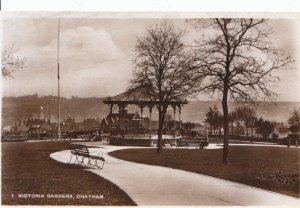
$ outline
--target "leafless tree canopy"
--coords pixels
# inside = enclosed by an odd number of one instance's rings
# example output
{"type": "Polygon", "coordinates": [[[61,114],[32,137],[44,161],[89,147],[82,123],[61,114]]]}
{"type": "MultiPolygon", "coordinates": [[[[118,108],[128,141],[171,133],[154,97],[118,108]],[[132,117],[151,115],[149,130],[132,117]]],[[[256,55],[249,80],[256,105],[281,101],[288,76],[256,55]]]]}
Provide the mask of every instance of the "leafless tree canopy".
{"type": "Polygon", "coordinates": [[[184,99],[189,95],[196,92],[195,87],[197,83],[197,79],[194,66],[194,58],[189,53],[182,40],[184,32],[179,30],[175,30],[173,26],[167,22],[164,22],[159,25],[155,25],[151,27],[147,28],[147,35],[138,40],[135,49],[136,57],[134,61],[135,66],[134,77],[132,81],[132,88],[141,86],[145,86],[147,90],[145,91],[155,100],[165,101],[172,100],[180,100],[184,99]]]}
{"type": "Polygon", "coordinates": [[[271,96],[275,94],[271,87],[277,83],[280,78],[271,72],[286,68],[291,61],[291,57],[287,56],[281,51],[273,47],[269,37],[272,32],[271,28],[267,24],[267,20],[263,19],[212,19],[208,24],[204,25],[196,21],[196,27],[200,26],[208,30],[213,35],[197,42],[197,51],[201,64],[201,72],[205,80],[204,84],[202,89],[204,93],[213,93],[218,90],[224,93],[224,88],[228,88],[230,97],[238,101],[253,101],[266,98],[271,99],[271,96]]]}
{"type": "Polygon", "coordinates": [[[289,56],[284,56],[283,52],[273,47],[269,37],[271,33],[267,26],[265,19],[211,19],[208,25],[205,26],[201,25],[201,20],[195,20],[196,27],[200,25],[209,32],[203,39],[197,42],[197,48],[196,52],[199,60],[199,73],[202,77],[202,86],[200,90],[203,93],[214,93],[217,91],[221,92],[222,97],[223,119],[224,136],[223,163],[227,163],[227,159],[229,142],[229,131],[228,100],[230,97],[239,101],[254,101],[262,96],[264,98],[270,98],[274,93],[271,88],[280,78],[274,75],[274,71],[287,68],[292,61],[289,56]]]}
{"type": "Polygon", "coordinates": [[[196,92],[197,78],[196,68],[194,64],[195,59],[189,53],[182,40],[184,32],[175,29],[172,25],[167,22],[162,22],[164,23],[147,28],[146,35],[138,40],[135,49],[136,57],[134,61],[135,66],[134,75],[134,79],[130,82],[132,83],[131,88],[140,89],[153,100],[158,102],[157,106],[159,114],[158,146],[158,152],[161,152],[161,144],[162,132],[165,114],[169,104],[169,101],[176,100],[184,100],[187,96],[196,92]]]}
{"type": "Polygon", "coordinates": [[[8,47],[2,51],[2,61],[1,59],[2,76],[5,78],[14,78],[12,74],[15,71],[19,69],[23,68],[24,64],[24,59],[22,59],[14,55],[14,54],[16,51],[13,45],[9,47],[8,47]]]}

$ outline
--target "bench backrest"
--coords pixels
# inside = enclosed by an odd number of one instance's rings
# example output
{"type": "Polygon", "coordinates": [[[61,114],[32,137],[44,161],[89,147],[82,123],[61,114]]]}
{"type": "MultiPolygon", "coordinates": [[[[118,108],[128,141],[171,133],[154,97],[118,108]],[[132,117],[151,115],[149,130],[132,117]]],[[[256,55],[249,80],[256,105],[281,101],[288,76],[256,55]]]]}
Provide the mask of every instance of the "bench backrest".
{"type": "Polygon", "coordinates": [[[72,144],[70,145],[71,153],[75,155],[85,156],[89,156],[89,151],[86,145],[76,144],[72,144]]]}

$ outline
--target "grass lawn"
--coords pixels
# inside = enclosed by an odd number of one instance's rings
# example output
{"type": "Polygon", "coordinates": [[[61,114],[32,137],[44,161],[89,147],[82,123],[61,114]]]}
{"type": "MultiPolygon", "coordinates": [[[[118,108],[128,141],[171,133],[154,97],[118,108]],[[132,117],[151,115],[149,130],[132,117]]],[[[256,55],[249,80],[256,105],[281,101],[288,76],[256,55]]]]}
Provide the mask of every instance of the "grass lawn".
{"type": "Polygon", "coordinates": [[[2,204],[5,205],[136,205],[129,196],[112,183],[90,172],[84,170],[80,167],[72,165],[64,164],[55,161],[48,156],[52,153],[61,150],[70,149],[67,142],[45,142],[16,142],[2,143],[2,204]],[[44,198],[18,198],[19,194],[35,194],[44,195],[44,198]],[[74,197],[67,199],[57,198],[62,196],[58,194],[68,194],[74,197]],[[84,195],[93,195],[93,198],[84,198],[84,195]],[[54,194],[49,197],[48,199],[47,194],[54,194]],[[79,194],[81,198],[76,198],[79,194]],[[101,194],[104,197],[101,199],[101,194]],[[54,196],[56,198],[50,198],[54,196]]]}
{"type": "Polygon", "coordinates": [[[206,149],[202,150],[196,149],[164,149],[162,154],[157,154],[155,149],[133,149],[121,150],[110,153],[113,156],[122,159],[136,162],[168,167],[190,171],[229,180],[257,187],[291,196],[300,198],[299,189],[299,171],[300,165],[299,163],[300,149],[292,148],[269,147],[231,146],[229,150],[229,163],[225,165],[221,163],[223,149],[206,149]]]}

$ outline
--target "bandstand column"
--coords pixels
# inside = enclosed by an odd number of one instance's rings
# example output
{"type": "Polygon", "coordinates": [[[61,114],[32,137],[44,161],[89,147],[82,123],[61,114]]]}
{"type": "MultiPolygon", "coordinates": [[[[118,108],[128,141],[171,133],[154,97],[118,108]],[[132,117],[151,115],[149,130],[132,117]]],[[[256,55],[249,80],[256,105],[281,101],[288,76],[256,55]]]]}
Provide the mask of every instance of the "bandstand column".
{"type": "Polygon", "coordinates": [[[140,104],[139,107],[140,107],[141,117],[140,126],[142,129],[143,125],[143,120],[142,122],[143,118],[143,111],[144,105],[140,104]]]}
{"type": "Polygon", "coordinates": [[[179,104],[178,108],[179,116],[179,129],[181,133],[181,107],[179,104]]]}
{"type": "Polygon", "coordinates": [[[123,120],[125,113],[126,115],[126,110],[127,104],[123,103],[119,103],[118,105],[119,109],[119,116],[118,114],[119,120],[119,132],[122,136],[123,138],[124,136],[124,120],[123,120]]]}
{"type": "Polygon", "coordinates": [[[112,114],[113,104],[110,104],[110,116],[112,114]]]}
{"type": "Polygon", "coordinates": [[[120,122],[121,118],[120,120],[121,114],[121,106],[122,105],[118,104],[119,109],[118,122],[119,130],[118,135],[121,135],[121,120],[120,122]]]}
{"type": "Polygon", "coordinates": [[[175,132],[176,127],[176,105],[173,106],[174,114],[174,125],[173,123],[174,127],[173,126],[175,132]]]}
{"type": "Polygon", "coordinates": [[[152,106],[149,107],[150,119],[149,124],[149,128],[151,131],[151,126],[152,112],[152,106]]]}
{"type": "Polygon", "coordinates": [[[152,118],[152,111],[153,105],[150,105],[148,106],[149,108],[150,117],[149,124],[150,138],[151,140],[152,134],[151,124],[152,118]]]}

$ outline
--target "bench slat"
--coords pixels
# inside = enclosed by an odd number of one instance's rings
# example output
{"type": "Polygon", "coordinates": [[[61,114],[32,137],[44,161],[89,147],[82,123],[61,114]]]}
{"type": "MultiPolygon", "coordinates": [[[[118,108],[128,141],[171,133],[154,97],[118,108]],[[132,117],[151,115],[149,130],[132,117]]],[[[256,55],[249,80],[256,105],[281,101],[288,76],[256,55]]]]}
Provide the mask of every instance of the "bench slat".
{"type": "MultiPolygon", "coordinates": [[[[71,144],[70,146],[71,154],[75,155],[76,156],[80,156],[84,158],[87,158],[95,160],[95,163],[94,167],[95,166],[100,167],[102,169],[104,165],[105,160],[102,156],[90,155],[88,148],[86,145],[76,144],[71,144]],[[102,166],[101,166],[95,165],[98,164],[96,161],[99,160],[103,162],[102,166]]],[[[88,164],[89,165],[91,165],[89,159],[88,164]]],[[[82,160],[83,162],[83,159],[82,160]]]]}

